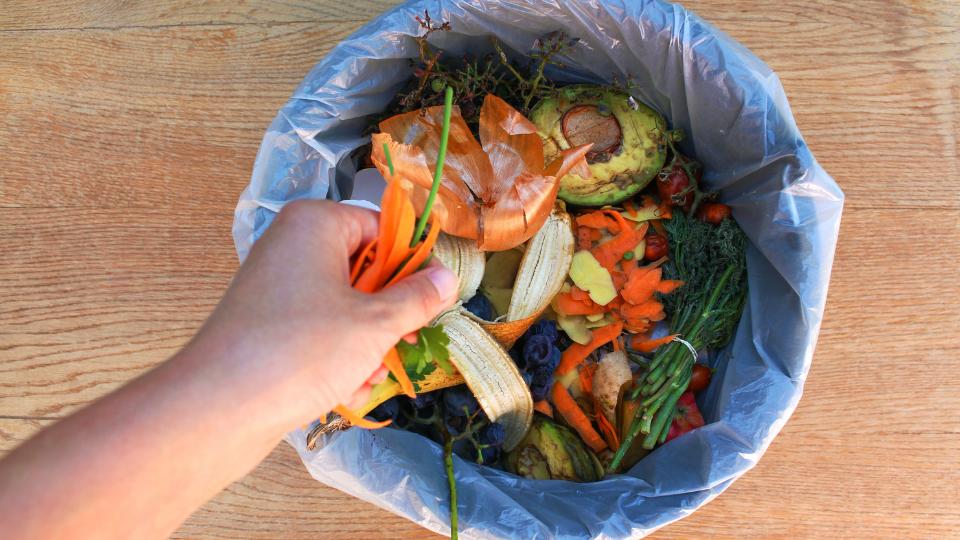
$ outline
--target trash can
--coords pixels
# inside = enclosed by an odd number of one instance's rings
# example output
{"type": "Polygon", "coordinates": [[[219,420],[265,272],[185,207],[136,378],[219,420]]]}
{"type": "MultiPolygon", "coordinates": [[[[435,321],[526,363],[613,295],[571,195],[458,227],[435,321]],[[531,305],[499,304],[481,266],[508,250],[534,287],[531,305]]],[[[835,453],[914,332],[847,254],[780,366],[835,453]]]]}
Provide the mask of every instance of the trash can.
{"type": "MultiPolygon", "coordinates": [[[[718,372],[700,402],[707,425],[658,448],[627,472],[592,484],[529,480],[456,458],[461,534],[464,538],[620,538],[641,536],[687,515],[715,497],[756,463],[798,404],[821,323],[843,203],[843,193],[813,157],[799,133],[777,76],[747,49],[679,5],[659,1],[543,0],[428,0],[409,2],[381,15],[334,48],[306,77],[266,131],[250,180],[237,205],[233,234],[241,260],[284,204],[298,198],[346,199],[357,167],[353,152],[369,141],[363,133],[371,115],[381,113],[411,75],[409,59],[419,57],[414,37],[423,32],[414,18],[428,10],[433,20],[450,22],[451,31],[433,33],[430,41],[452,53],[484,51],[493,35],[514,51],[530,51],[537,38],[556,30],[581,39],[564,58],[565,67],[549,74],[556,82],[605,82],[630,78],[633,96],[664,114],[671,126],[686,131],[681,148],[704,164],[706,188],[718,190],[752,243],[748,249],[749,297],[733,341],[710,360],[718,372]]],[[[441,533],[448,533],[448,491],[440,447],[419,435],[392,429],[373,431],[354,429],[326,436],[316,451],[306,450],[304,431],[287,434],[314,478],[441,533]]]]}

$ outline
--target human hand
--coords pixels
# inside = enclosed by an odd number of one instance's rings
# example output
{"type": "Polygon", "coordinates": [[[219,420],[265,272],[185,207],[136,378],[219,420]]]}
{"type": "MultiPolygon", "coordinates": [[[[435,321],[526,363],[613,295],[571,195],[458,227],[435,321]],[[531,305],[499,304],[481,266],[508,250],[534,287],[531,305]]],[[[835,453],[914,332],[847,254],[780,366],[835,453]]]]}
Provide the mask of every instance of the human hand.
{"type": "Polygon", "coordinates": [[[351,288],[349,278],[350,256],[377,234],[377,213],[332,202],[303,200],[288,204],[250,253],[221,302],[189,348],[206,348],[203,357],[219,363],[217,377],[226,377],[224,384],[236,385],[238,396],[266,394],[274,413],[293,425],[306,423],[340,403],[356,408],[368,399],[370,386],[387,376],[380,363],[387,351],[406,335],[428,324],[456,299],[457,277],[436,263],[375,294],[366,294],[351,288]]]}

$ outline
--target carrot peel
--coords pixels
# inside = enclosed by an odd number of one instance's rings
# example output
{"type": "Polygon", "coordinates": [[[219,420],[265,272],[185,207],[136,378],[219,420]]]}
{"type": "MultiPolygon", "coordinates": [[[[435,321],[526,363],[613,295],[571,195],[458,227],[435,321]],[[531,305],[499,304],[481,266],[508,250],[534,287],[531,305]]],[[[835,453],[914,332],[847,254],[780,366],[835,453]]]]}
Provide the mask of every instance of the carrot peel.
{"type": "Polygon", "coordinates": [[[364,418],[345,406],[339,405],[332,410],[348,421],[353,426],[365,429],[379,429],[387,426],[392,422],[389,419],[381,422],[371,421],[364,418]]]}
{"type": "Polygon", "coordinates": [[[582,410],[563,385],[555,383],[552,389],[551,396],[556,409],[568,424],[575,429],[587,445],[595,452],[601,452],[607,448],[607,444],[592,426],[589,418],[582,410]]]}

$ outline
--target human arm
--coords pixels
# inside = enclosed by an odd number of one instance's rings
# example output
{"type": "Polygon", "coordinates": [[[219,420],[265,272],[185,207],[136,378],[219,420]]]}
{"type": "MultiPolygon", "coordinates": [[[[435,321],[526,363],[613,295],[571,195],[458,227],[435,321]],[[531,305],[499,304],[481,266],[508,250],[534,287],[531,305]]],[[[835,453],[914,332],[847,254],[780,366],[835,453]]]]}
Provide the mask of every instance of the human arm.
{"type": "Polygon", "coordinates": [[[376,233],[376,214],[361,209],[317,201],[301,201],[288,206],[253,249],[222,300],[196,337],[172,358],[127,385],[38,434],[0,462],[0,521],[6,538],[103,538],[166,537],[194,510],[228,484],[244,475],[268,454],[286,432],[308,422],[340,403],[357,406],[368,394],[371,377],[382,379],[381,358],[401,337],[429,323],[456,296],[456,277],[435,265],[373,296],[352,290],[348,278],[349,256],[376,233]]]}

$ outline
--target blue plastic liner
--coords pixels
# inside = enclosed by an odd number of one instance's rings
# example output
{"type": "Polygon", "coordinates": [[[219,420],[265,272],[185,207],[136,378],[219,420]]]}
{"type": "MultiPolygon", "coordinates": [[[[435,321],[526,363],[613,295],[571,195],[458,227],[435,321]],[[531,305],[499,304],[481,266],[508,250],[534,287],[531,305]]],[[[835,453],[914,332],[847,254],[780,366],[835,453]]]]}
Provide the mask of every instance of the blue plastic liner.
{"type": "MultiPolygon", "coordinates": [[[[567,68],[549,73],[555,80],[577,82],[632,78],[635,97],[664,114],[672,125],[688,133],[682,147],[705,165],[705,186],[719,191],[752,242],[748,252],[750,298],[732,344],[710,360],[719,369],[709,390],[700,400],[708,425],[663,445],[626,473],[593,484],[523,480],[508,473],[456,460],[461,534],[464,538],[620,538],[641,536],[683,517],[712,499],[755,464],[796,407],[811,360],[822,318],[844,195],[811,154],[797,129],[777,76],[752,53],[684,8],[660,1],[413,1],[378,17],[332,50],[307,76],[267,130],[249,184],[237,205],[233,234],[241,260],[284,203],[301,198],[347,198],[355,168],[348,154],[368,141],[361,134],[369,115],[381,113],[411,74],[408,59],[418,57],[413,37],[422,31],[413,17],[428,9],[434,20],[451,22],[452,32],[435,32],[430,41],[454,53],[489,51],[489,36],[494,35],[515,51],[531,51],[537,38],[557,29],[581,40],[563,60],[567,68]]],[[[440,447],[425,438],[398,430],[353,430],[325,437],[318,451],[306,451],[303,431],[287,435],[313,477],[441,533],[448,533],[448,498],[440,447]]]]}

